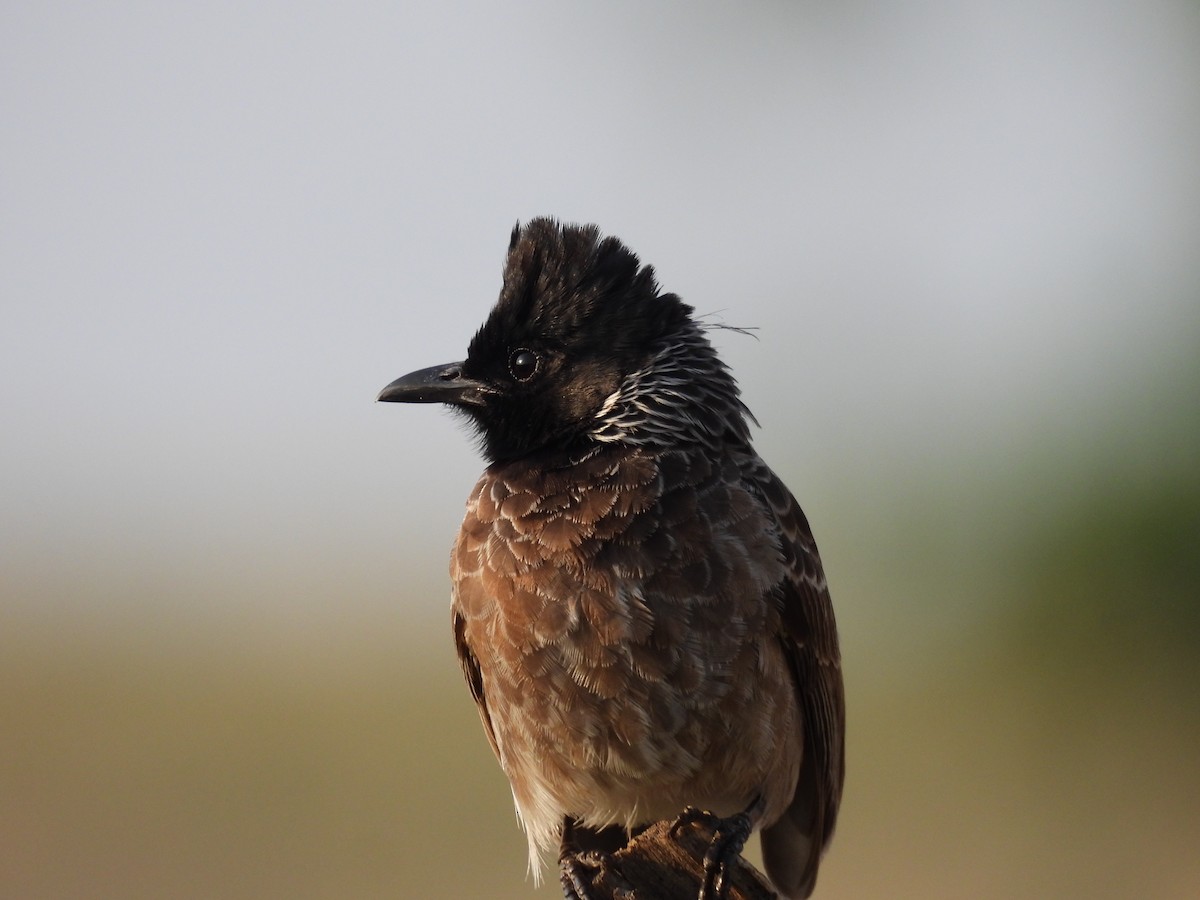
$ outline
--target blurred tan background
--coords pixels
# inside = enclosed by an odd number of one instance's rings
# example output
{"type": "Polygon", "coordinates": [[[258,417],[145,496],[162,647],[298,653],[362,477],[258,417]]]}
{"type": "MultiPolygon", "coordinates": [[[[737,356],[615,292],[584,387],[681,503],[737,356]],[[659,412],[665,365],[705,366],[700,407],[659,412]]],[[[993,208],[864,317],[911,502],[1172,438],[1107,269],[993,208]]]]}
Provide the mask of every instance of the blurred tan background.
{"type": "Polygon", "coordinates": [[[849,703],[849,773],[841,825],[818,886],[819,897],[1195,897],[1200,879],[1200,8],[1194,2],[1019,3],[579,5],[545,4],[5,4],[0,17],[0,898],[554,897],[525,879],[525,844],[455,662],[447,619],[449,546],[480,464],[467,434],[439,409],[374,406],[377,389],[407,370],[459,358],[496,295],[509,227],[539,213],[598,223],[654,263],[666,288],[756,336],[716,335],[762,425],[757,445],[804,503],[823,549],[841,622],[849,703]]]}

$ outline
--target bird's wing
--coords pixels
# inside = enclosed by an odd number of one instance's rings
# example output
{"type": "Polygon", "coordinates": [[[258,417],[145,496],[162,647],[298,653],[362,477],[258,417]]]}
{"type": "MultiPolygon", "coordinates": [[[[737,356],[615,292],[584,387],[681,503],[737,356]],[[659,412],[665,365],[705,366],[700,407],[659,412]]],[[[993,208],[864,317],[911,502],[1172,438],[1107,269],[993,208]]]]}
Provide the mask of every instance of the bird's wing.
{"type": "Polygon", "coordinates": [[[766,465],[756,459],[747,473],[748,480],[778,521],[786,575],[775,592],[781,604],[781,628],[779,636],[796,682],[797,698],[802,712],[804,757],[794,799],[782,818],[762,832],[764,861],[774,884],[789,897],[807,897],[812,891],[821,854],[832,836],[843,787],[845,715],[840,656],[833,607],[817,547],[805,515],[788,489],[766,465]]]}
{"type": "Polygon", "coordinates": [[[500,752],[491,717],[488,710],[479,663],[468,643],[465,632],[465,619],[456,609],[453,614],[453,625],[456,649],[463,672],[472,696],[476,703],[479,714],[490,744],[496,756],[500,758],[500,752]]]}

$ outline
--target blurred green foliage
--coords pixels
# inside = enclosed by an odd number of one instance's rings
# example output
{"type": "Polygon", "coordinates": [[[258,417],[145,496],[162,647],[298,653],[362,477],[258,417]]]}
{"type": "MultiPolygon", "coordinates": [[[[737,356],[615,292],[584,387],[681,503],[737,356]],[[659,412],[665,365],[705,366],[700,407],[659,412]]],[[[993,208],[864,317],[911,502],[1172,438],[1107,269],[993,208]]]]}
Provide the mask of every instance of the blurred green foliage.
{"type": "Polygon", "coordinates": [[[1193,362],[1192,369],[1091,442],[1078,444],[1070,460],[1059,460],[1056,472],[1068,486],[1060,491],[1045,491],[1054,499],[1025,521],[1012,543],[1014,564],[1023,586],[1008,609],[1018,643],[1035,649],[1040,666],[1093,670],[1098,677],[1161,679],[1161,688],[1200,708],[1196,677],[1200,676],[1200,367],[1193,362]]]}
{"type": "MultiPolygon", "coordinates": [[[[1191,479],[1175,473],[1150,486],[1131,487],[1114,478],[1098,491],[1050,517],[1029,535],[1028,596],[1012,613],[1022,621],[1022,631],[1047,652],[1068,660],[1095,657],[1117,670],[1152,665],[1160,656],[1200,666],[1200,460],[1191,479]]],[[[1185,694],[1200,702],[1194,683],[1185,694]]]]}

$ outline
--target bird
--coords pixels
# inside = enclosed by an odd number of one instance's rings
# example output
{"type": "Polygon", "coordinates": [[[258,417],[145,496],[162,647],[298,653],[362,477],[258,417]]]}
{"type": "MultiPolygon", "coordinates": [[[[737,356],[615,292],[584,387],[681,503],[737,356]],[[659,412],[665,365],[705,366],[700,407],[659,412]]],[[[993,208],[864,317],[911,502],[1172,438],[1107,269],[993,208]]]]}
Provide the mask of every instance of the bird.
{"type": "Polygon", "coordinates": [[[835,826],[844,782],[845,703],[837,629],[824,569],[807,519],[790,491],[752,448],[749,411],[732,374],[708,338],[716,326],[658,283],[654,268],[600,228],[540,217],[512,228],[498,299],[459,362],[423,368],[389,383],[378,401],[445,404],[469,422],[488,465],[469,496],[451,556],[451,616],[456,652],[492,749],[509,781],[536,884],[547,857],[557,851],[565,897],[587,899],[578,861],[620,846],[650,824],[698,813],[717,823],[700,897],[721,896],[726,864],[753,831],[759,831],[766,875],[788,900],[809,897],[835,826]]]}

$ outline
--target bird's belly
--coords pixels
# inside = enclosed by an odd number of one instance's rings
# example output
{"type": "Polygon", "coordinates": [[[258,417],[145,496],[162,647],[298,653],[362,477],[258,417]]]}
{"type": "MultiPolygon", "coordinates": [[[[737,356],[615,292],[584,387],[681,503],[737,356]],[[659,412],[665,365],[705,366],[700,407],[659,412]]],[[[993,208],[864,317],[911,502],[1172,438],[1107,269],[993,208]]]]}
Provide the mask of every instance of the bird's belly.
{"type": "Polygon", "coordinates": [[[793,688],[781,655],[756,641],[716,666],[697,645],[690,652],[697,657],[665,674],[637,664],[636,646],[610,648],[601,661],[590,660],[585,650],[567,637],[555,644],[536,649],[513,666],[494,668],[487,690],[505,698],[491,707],[501,759],[522,815],[558,822],[566,814],[592,825],[621,824],[631,826],[674,816],[689,804],[727,815],[745,808],[769,787],[772,797],[791,797],[801,757],[793,688]],[[763,653],[779,658],[764,662],[763,653]]]}

